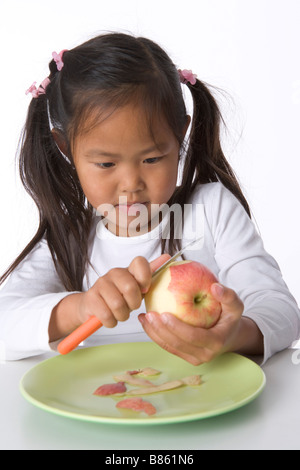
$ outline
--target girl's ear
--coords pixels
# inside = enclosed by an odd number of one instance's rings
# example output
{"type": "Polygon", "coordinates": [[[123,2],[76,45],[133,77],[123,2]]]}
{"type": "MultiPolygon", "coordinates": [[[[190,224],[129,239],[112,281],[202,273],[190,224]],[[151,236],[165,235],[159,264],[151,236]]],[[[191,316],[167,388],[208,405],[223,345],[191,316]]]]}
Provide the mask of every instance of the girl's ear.
{"type": "Polygon", "coordinates": [[[57,146],[61,153],[68,158],[68,145],[63,135],[60,130],[53,128],[51,132],[57,146]]]}

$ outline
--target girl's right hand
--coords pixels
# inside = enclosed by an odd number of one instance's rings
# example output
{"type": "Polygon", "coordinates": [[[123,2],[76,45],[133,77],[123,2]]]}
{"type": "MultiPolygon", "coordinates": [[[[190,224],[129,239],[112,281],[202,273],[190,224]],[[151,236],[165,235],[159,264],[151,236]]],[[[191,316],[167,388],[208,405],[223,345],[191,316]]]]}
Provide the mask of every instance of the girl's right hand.
{"type": "Polygon", "coordinates": [[[135,258],[131,263],[128,268],[114,268],[98,279],[94,285],[86,292],[80,294],[80,300],[78,304],[78,318],[80,323],[85,322],[90,316],[96,316],[106,328],[112,328],[116,326],[118,322],[124,322],[129,318],[130,312],[139,308],[144,295],[150,287],[151,283],[152,273],[160,266],[169,259],[169,255],[162,255],[151,263],[141,256],[135,258]]]}

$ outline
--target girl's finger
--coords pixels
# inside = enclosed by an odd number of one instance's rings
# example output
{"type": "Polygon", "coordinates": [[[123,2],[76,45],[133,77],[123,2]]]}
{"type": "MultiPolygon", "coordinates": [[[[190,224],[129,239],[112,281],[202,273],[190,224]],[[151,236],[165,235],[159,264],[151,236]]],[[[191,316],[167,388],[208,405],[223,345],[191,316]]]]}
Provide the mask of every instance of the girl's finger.
{"type": "Polygon", "coordinates": [[[96,316],[106,328],[113,328],[116,326],[117,322],[110,309],[102,297],[93,291],[94,292],[89,292],[85,294],[86,305],[85,306],[85,312],[91,316],[96,316]]]}
{"type": "Polygon", "coordinates": [[[154,272],[169,259],[171,255],[165,254],[160,256],[156,259],[149,263],[145,258],[140,256],[135,258],[131,263],[128,268],[129,273],[134,277],[138,284],[142,293],[145,294],[149,289],[151,285],[152,273],[154,272]]]}
{"type": "Polygon", "coordinates": [[[150,266],[153,273],[154,272],[170,259],[171,256],[168,254],[163,254],[156,259],[150,262],[150,266]]]}
{"type": "MultiPolygon", "coordinates": [[[[138,283],[133,274],[130,273],[128,269],[120,268],[114,268],[108,272],[106,276],[99,280],[99,293],[105,295],[105,288],[107,281],[114,285],[117,289],[119,293],[123,298],[124,304],[126,303],[129,310],[130,311],[137,309],[141,305],[142,299],[141,289],[138,283]]],[[[112,305],[115,299],[111,298],[112,305]]],[[[116,298],[119,299],[119,296],[116,298]]]]}
{"type": "Polygon", "coordinates": [[[161,347],[165,350],[181,358],[194,365],[198,365],[203,362],[207,362],[207,351],[199,347],[200,346],[195,347],[177,336],[175,333],[164,324],[160,315],[154,312],[150,312],[146,315],[142,314],[138,317],[147,335],[161,347]]]}
{"type": "Polygon", "coordinates": [[[143,257],[140,256],[133,259],[128,268],[129,273],[132,275],[138,284],[141,292],[146,293],[149,288],[151,284],[152,273],[150,263],[143,257]]]}
{"type": "Polygon", "coordinates": [[[238,296],[235,291],[222,285],[218,283],[216,283],[211,286],[211,291],[214,297],[221,303],[223,312],[229,312],[234,315],[241,316],[243,312],[244,308],[243,302],[241,300],[238,296]]]}
{"type": "Polygon", "coordinates": [[[125,321],[129,318],[130,312],[130,307],[127,303],[126,300],[114,283],[105,281],[102,281],[101,296],[111,313],[117,321],[121,321],[121,322],[125,321]]]}

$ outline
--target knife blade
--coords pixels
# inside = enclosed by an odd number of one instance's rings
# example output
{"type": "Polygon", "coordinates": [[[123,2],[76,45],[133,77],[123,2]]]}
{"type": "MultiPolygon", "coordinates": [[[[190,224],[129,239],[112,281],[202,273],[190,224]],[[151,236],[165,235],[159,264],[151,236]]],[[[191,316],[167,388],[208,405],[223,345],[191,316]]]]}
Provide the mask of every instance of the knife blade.
{"type": "Polygon", "coordinates": [[[201,240],[197,239],[196,239],[186,245],[174,255],[166,262],[155,271],[152,275],[152,279],[162,272],[165,269],[180,256],[182,255],[185,250],[195,244],[201,240]]]}

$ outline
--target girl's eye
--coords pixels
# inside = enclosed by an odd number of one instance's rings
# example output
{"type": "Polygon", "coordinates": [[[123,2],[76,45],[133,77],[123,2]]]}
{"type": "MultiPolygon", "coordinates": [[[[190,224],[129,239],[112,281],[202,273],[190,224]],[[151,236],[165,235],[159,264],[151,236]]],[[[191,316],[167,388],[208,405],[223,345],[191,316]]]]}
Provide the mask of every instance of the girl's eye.
{"type": "Polygon", "coordinates": [[[154,158],[149,158],[143,161],[146,163],[149,164],[153,164],[158,162],[164,157],[152,157],[154,158]]]}
{"type": "Polygon", "coordinates": [[[107,162],[105,163],[96,163],[96,166],[103,169],[107,169],[113,167],[114,165],[115,164],[111,162],[107,162]]]}

